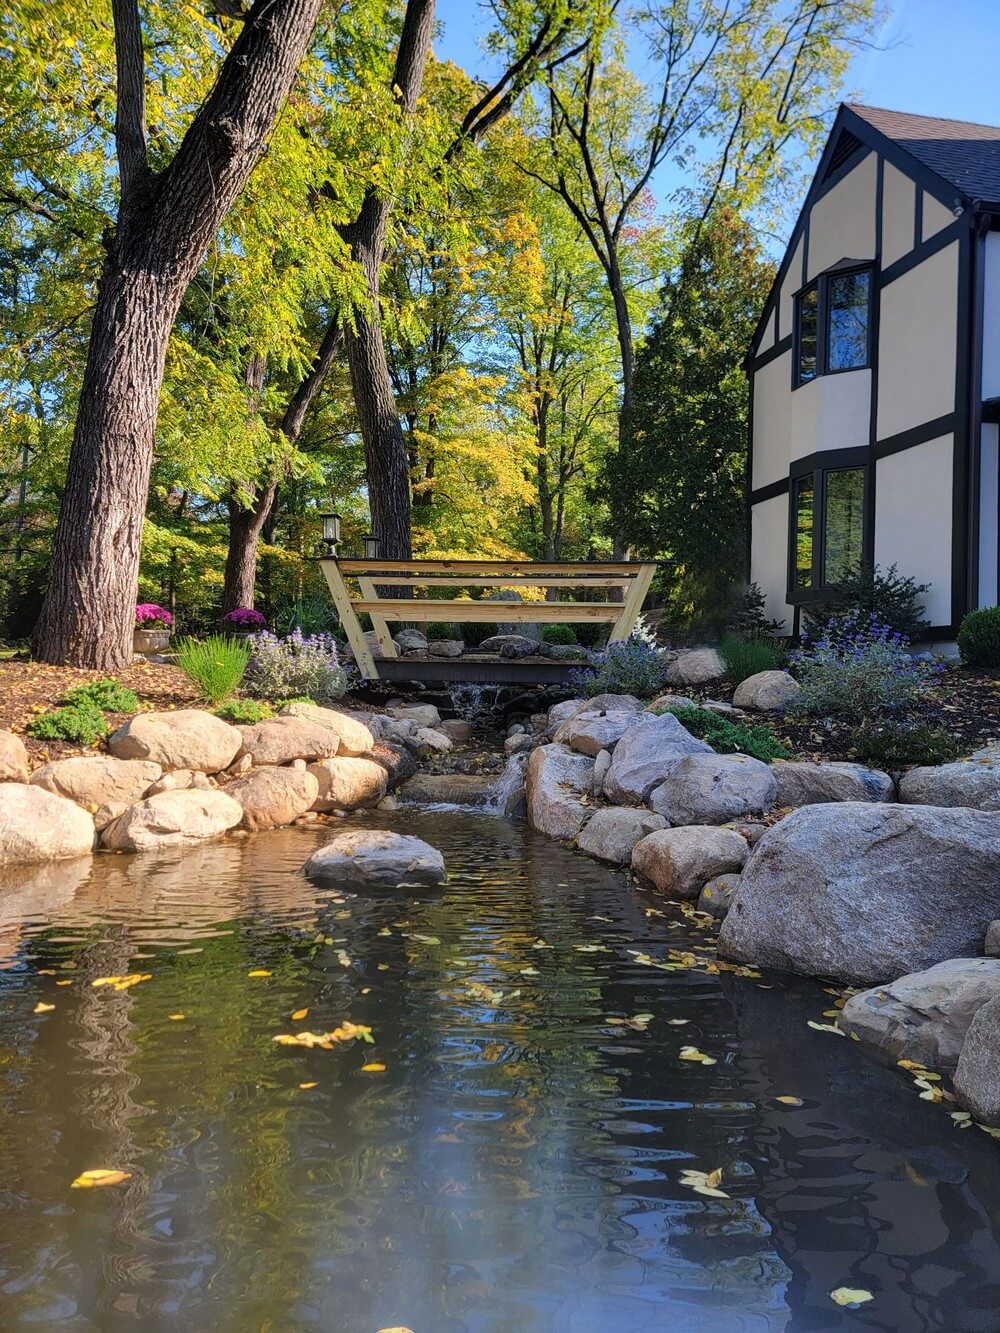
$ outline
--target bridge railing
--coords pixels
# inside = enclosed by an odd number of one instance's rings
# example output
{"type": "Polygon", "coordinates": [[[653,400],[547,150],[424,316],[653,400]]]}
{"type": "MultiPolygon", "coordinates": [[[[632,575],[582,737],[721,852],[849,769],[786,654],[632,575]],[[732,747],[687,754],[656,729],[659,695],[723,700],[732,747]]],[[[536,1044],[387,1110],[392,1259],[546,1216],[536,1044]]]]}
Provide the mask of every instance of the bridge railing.
{"type": "Polygon", "coordinates": [[[382,655],[393,658],[399,654],[388,627],[388,621],[419,623],[444,620],[461,623],[606,623],[612,626],[608,641],[625,640],[633,629],[656,570],[655,562],[536,562],[524,561],[360,559],[325,557],[320,560],[336,608],[363,679],[379,679],[377,664],[358,621],[358,613],[368,613],[382,655]],[[500,601],[446,600],[416,596],[403,598],[379,596],[378,587],[405,588],[453,587],[600,589],[621,588],[625,592],[622,601],[500,601]],[[347,581],[357,582],[358,594],[352,594],[347,581]]]}

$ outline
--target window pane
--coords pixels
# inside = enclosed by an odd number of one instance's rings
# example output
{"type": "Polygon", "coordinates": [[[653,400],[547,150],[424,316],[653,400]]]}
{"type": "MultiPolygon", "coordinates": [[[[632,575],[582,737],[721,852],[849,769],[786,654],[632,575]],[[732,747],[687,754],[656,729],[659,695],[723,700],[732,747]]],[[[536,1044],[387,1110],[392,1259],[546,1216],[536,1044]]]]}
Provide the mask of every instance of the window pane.
{"type": "Polygon", "coordinates": [[[868,365],[868,337],[870,272],[864,271],[828,278],[828,340],[827,361],[829,370],[834,371],[862,367],[868,365]]]}
{"type": "Polygon", "coordinates": [[[823,586],[836,585],[845,575],[859,568],[862,558],[864,513],[864,472],[861,468],[829,471],[826,475],[823,586]]]}
{"type": "Polygon", "coordinates": [[[810,474],[799,478],[795,484],[794,498],[795,508],[794,550],[795,572],[794,580],[796,588],[811,588],[813,583],[813,544],[815,501],[814,477],[810,474]]]}
{"type": "Polygon", "coordinates": [[[818,303],[819,299],[818,287],[814,286],[800,296],[798,302],[798,355],[797,378],[800,383],[813,379],[817,373],[818,303]]]}

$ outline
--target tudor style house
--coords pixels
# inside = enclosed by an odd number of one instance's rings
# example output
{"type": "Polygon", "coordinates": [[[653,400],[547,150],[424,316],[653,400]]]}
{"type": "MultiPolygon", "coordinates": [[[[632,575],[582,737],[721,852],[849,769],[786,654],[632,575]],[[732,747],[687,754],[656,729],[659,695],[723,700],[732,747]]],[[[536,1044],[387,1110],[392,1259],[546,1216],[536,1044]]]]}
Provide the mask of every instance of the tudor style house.
{"type": "Polygon", "coordinates": [[[749,479],[750,575],[766,593],[768,614],[797,632],[802,612],[854,566],[876,564],[930,585],[925,601],[933,641],[952,640],[966,611],[998,601],[998,424],[1000,420],[1000,129],[852,105],[842,105],[754,336],[747,362],[752,401],[749,479]]]}

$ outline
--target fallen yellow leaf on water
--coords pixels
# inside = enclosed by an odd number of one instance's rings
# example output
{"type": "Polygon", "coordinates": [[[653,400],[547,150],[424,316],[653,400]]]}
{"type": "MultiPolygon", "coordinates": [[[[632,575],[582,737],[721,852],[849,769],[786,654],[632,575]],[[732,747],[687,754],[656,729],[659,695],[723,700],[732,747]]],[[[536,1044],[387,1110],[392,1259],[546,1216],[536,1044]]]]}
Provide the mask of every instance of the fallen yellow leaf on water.
{"type": "Polygon", "coordinates": [[[808,1019],[807,1026],[814,1030],[831,1033],[837,1035],[846,1035],[837,1025],[818,1023],[808,1019]]]}
{"type": "Polygon", "coordinates": [[[371,1062],[362,1066],[362,1072],[380,1073],[385,1072],[386,1067],[383,1063],[377,1062],[371,1062]]]}
{"type": "Polygon", "coordinates": [[[802,1106],[804,1102],[800,1098],[788,1095],[784,1095],[774,1098],[778,1102],[786,1105],[797,1106],[802,1106]]]}
{"type": "Polygon", "coordinates": [[[707,1065],[714,1065],[717,1061],[703,1053],[695,1046],[685,1046],[681,1048],[679,1059],[701,1063],[707,1065]]]}
{"type": "Polygon", "coordinates": [[[121,1183],[131,1178],[131,1173],[115,1169],[92,1169],[84,1172],[71,1182],[71,1188],[96,1188],[110,1186],[121,1183]]]}
{"type": "Polygon", "coordinates": [[[55,1005],[42,1002],[39,1002],[34,1009],[32,1013],[39,1014],[49,1012],[55,1010],[55,1005]]]}
{"type": "Polygon", "coordinates": [[[703,1196],[727,1199],[731,1197],[725,1192],[718,1188],[718,1179],[721,1179],[721,1170],[710,1174],[691,1169],[686,1169],[681,1172],[680,1181],[681,1185],[703,1196]],[[715,1185],[709,1182],[717,1177],[715,1185]]]}
{"type": "Polygon", "coordinates": [[[111,976],[98,978],[92,981],[92,986],[96,988],[105,987],[110,987],[117,991],[123,991],[152,978],[152,974],[133,973],[120,976],[111,976]]]}
{"type": "Polygon", "coordinates": [[[303,1082],[298,1085],[300,1089],[308,1090],[316,1087],[318,1083],[314,1082],[303,1082]]]}
{"type": "Polygon", "coordinates": [[[389,965],[385,963],[378,963],[377,966],[377,970],[381,971],[385,971],[389,970],[389,965]]]}
{"type": "Polygon", "coordinates": [[[184,1021],[186,1016],[182,1013],[179,1012],[168,1015],[169,1020],[173,1022],[184,1021]]]}
{"type": "Polygon", "coordinates": [[[716,1188],[721,1184],[722,1176],[722,1169],[718,1168],[706,1175],[705,1184],[712,1188],[716,1188]]]}
{"type": "Polygon", "coordinates": [[[412,1333],[412,1330],[403,1326],[395,1326],[378,1330],[378,1333],[412,1333]]]}
{"type": "Polygon", "coordinates": [[[253,969],[248,972],[247,976],[251,978],[269,977],[273,974],[269,971],[264,969],[253,969]]]}
{"type": "Polygon", "coordinates": [[[840,1306],[847,1307],[865,1303],[874,1299],[873,1294],[867,1290],[844,1287],[840,1287],[829,1293],[832,1300],[840,1306]]]}
{"type": "Polygon", "coordinates": [[[331,1031],[326,1033],[303,1032],[298,1034],[280,1034],[272,1038],[273,1042],[288,1046],[301,1046],[309,1049],[316,1048],[328,1050],[338,1044],[358,1039],[370,1044],[373,1040],[370,1027],[346,1022],[331,1031]]]}
{"type": "Polygon", "coordinates": [[[299,1021],[303,1019],[309,1014],[309,1007],[304,1007],[293,1012],[290,1017],[294,1021],[299,1021]]]}

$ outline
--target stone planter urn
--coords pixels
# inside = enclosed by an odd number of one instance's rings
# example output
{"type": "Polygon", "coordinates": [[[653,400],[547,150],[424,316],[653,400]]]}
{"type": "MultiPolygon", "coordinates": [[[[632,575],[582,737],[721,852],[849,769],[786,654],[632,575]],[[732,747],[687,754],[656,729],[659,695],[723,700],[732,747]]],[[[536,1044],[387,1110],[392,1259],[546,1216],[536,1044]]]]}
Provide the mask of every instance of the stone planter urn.
{"type": "Polygon", "coordinates": [[[169,646],[172,631],[168,626],[135,628],[133,635],[133,649],[134,653],[145,656],[161,653],[169,646]]]}

